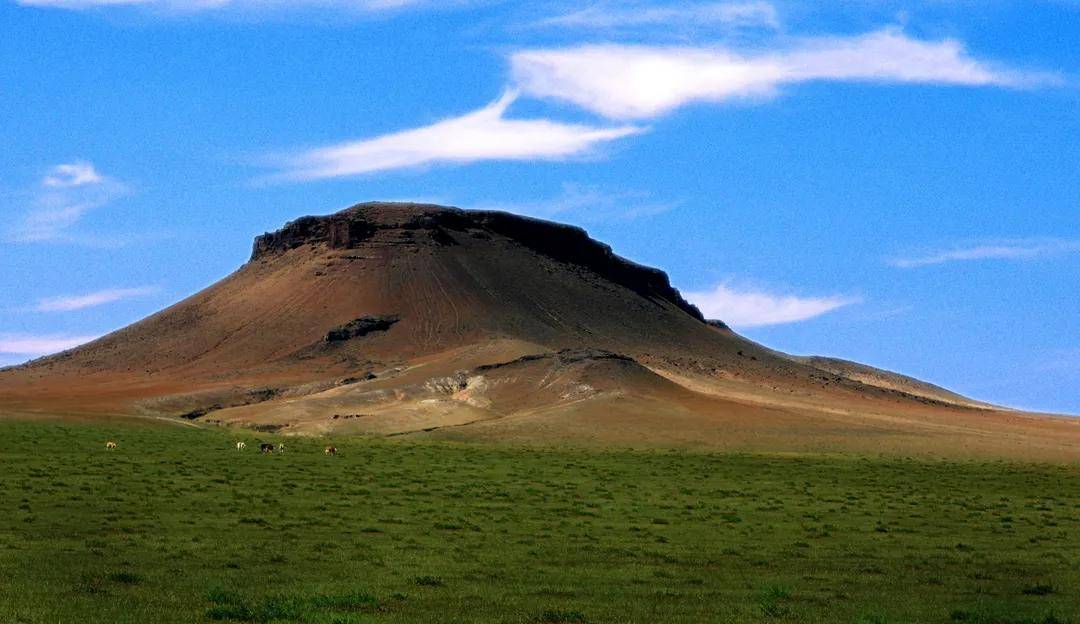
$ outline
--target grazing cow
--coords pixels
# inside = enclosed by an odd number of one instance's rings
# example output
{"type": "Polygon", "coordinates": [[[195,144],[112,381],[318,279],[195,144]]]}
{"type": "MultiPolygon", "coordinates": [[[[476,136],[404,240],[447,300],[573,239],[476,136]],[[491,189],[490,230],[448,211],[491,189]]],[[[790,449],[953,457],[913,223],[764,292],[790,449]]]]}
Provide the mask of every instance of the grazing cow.
{"type": "Polygon", "coordinates": [[[260,451],[263,453],[273,453],[275,448],[273,444],[267,443],[262,443],[260,446],[260,451]]]}
{"type": "Polygon", "coordinates": [[[246,447],[246,443],[242,441],[238,441],[236,444],[236,449],[237,451],[241,451],[245,449],[246,447]]]}
{"type": "Polygon", "coordinates": [[[114,450],[118,448],[118,446],[116,442],[112,441],[107,441],[106,445],[105,445],[107,450],[114,450]]]}
{"type": "Polygon", "coordinates": [[[332,446],[326,446],[324,452],[327,455],[336,455],[337,451],[336,447],[331,445],[332,446]]]}
{"type": "Polygon", "coordinates": [[[285,450],[285,446],[282,442],[277,445],[277,451],[282,454],[285,450]]]}

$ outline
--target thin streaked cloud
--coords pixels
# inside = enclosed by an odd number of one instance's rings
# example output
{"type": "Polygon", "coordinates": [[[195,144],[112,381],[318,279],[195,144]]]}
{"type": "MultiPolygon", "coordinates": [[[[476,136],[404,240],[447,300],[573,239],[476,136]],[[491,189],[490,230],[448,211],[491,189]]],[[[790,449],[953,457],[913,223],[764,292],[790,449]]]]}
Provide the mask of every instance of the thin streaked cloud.
{"type": "Polygon", "coordinates": [[[20,243],[78,242],[79,237],[71,233],[87,213],[111,203],[129,192],[126,185],[102,174],[90,163],[83,160],[55,165],[40,180],[38,187],[31,192],[32,200],[21,218],[17,219],[7,230],[6,237],[9,241],[20,243]]]}
{"type": "Polygon", "coordinates": [[[678,202],[660,201],[643,191],[610,191],[591,184],[563,183],[561,193],[545,199],[523,201],[481,202],[470,204],[471,208],[482,210],[500,210],[545,219],[569,219],[581,223],[627,220],[664,213],[677,206],[678,202]]]}
{"type": "Polygon", "coordinates": [[[889,259],[887,264],[900,268],[915,268],[956,262],[990,260],[1021,260],[1042,258],[1080,252],[1080,241],[1061,239],[1022,239],[1007,241],[996,241],[958,246],[948,249],[931,251],[919,254],[889,259]]]}
{"type": "Polygon", "coordinates": [[[40,335],[18,334],[0,334],[0,354],[33,357],[47,355],[67,350],[91,341],[99,337],[95,335],[62,335],[54,334],[40,335]]]}
{"type": "Polygon", "coordinates": [[[696,27],[716,25],[745,28],[754,27],[777,29],[780,25],[777,9],[769,2],[708,2],[704,3],[676,3],[661,6],[638,3],[605,3],[593,5],[570,12],[538,21],[536,26],[585,29],[613,29],[652,26],[696,27]]]}
{"type": "Polygon", "coordinates": [[[144,286],[146,287],[105,289],[90,293],[75,295],[56,296],[41,299],[34,308],[34,310],[44,312],[52,312],[75,311],[129,299],[151,295],[160,291],[160,287],[152,286],[144,286]]]}

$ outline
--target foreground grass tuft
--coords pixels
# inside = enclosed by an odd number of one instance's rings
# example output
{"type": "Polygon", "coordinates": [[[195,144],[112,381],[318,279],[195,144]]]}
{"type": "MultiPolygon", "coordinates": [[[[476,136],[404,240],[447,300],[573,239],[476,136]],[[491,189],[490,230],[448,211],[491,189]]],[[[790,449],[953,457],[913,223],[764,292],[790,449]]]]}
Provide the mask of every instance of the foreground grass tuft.
{"type": "Polygon", "coordinates": [[[586,624],[587,620],[584,614],[578,611],[569,611],[553,609],[548,609],[541,613],[534,621],[538,624],[586,624]]]}
{"type": "Polygon", "coordinates": [[[379,602],[375,597],[364,592],[356,592],[334,595],[318,595],[310,597],[292,596],[274,596],[254,601],[248,601],[231,592],[213,592],[208,596],[213,604],[204,611],[206,619],[217,621],[252,622],[263,623],[279,621],[320,623],[326,621],[344,621],[349,618],[331,617],[362,612],[373,612],[379,608],[379,602]]]}

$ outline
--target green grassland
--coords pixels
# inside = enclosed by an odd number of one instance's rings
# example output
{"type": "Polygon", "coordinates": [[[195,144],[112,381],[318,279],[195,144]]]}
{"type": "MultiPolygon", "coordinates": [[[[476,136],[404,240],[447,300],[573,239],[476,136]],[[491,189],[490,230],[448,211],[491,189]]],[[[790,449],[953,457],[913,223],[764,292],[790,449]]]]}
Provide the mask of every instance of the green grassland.
{"type": "Polygon", "coordinates": [[[362,438],[334,439],[339,456],[323,455],[324,440],[164,426],[94,426],[0,422],[0,623],[351,622],[748,622],[1044,624],[1080,621],[1080,466],[992,462],[644,451],[536,449],[362,438]],[[255,447],[260,440],[286,442],[286,453],[262,456],[255,447]],[[232,448],[237,438],[249,441],[245,453],[232,448]],[[103,447],[110,438],[120,444],[114,452],[103,447]]]}

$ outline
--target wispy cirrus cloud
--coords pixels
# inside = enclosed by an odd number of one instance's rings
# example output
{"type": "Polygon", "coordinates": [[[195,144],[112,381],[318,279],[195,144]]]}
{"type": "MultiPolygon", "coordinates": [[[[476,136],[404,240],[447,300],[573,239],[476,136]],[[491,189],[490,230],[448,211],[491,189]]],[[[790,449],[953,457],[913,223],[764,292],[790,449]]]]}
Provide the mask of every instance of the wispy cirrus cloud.
{"type": "Polygon", "coordinates": [[[894,83],[1007,87],[1016,88],[1055,83],[1061,79],[1052,74],[1020,71],[972,57],[958,40],[926,41],[912,38],[893,27],[858,36],[832,36],[797,39],[752,52],[724,47],[683,47],[611,44],[517,51],[510,58],[514,83],[528,96],[566,101],[611,119],[644,119],[661,115],[691,103],[775,97],[784,86],[813,81],[894,83]]]}
{"type": "Polygon", "coordinates": [[[610,127],[563,123],[545,119],[506,119],[505,114],[518,95],[509,91],[498,100],[478,110],[424,127],[310,150],[287,158],[281,163],[284,171],[274,178],[301,180],[323,179],[439,164],[463,164],[481,161],[508,161],[559,160],[588,154],[595,146],[642,132],[645,128],[629,125],[610,127]]]}
{"type": "Polygon", "coordinates": [[[718,319],[735,328],[748,328],[793,323],[808,320],[847,306],[860,303],[862,298],[847,296],[812,297],[773,293],[758,289],[744,289],[725,284],[720,284],[710,290],[683,292],[686,299],[697,306],[707,318],[718,319]]]}
{"type": "Polygon", "coordinates": [[[9,227],[5,235],[8,240],[21,243],[60,242],[75,240],[70,231],[88,212],[101,207],[123,196],[129,192],[125,185],[100,173],[91,163],[83,161],[55,165],[41,180],[38,188],[31,192],[31,205],[22,218],[9,227]]]}
{"type": "Polygon", "coordinates": [[[70,349],[100,337],[95,335],[58,335],[0,334],[0,354],[32,357],[46,355],[70,349]]]}
{"type": "Polygon", "coordinates": [[[1033,259],[1080,252],[1080,241],[1063,239],[1020,239],[1018,240],[994,241],[966,245],[909,256],[889,259],[887,264],[900,268],[914,268],[963,261],[995,260],[1014,260],[1033,259]]]}
{"type": "Polygon", "coordinates": [[[640,3],[603,3],[591,5],[581,9],[539,21],[535,25],[549,27],[595,29],[618,29],[654,26],[697,27],[718,25],[739,28],[755,27],[777,29],[780,25],[777,9],[768,2],[753,1],[749,2],[725,2],[679,3],[660,5],[640,3]]]}
{"type": "Polygon", "coordinates": [[[151,295],[160,292],[160,288],[155,286],[146,286],[142,287],[106,289],[84,294],[48,297],[40,300],[34,308],[35,311],[50,312],[75,311],[129,299],[151,295]]]}
{"type": "Polygon", "coordinates": [[[610,191],[597,186],[577,183],[564,183],[560,194],[546,199],[523,201],[481,202],[470,204],[472,208],[480,210],[500,210],[545,219],[558,218],[571,219],[577,222],[592,222],[633,219],[663,213],[677,206],[678,202],[658,201],[648,193],[637,191],[610,191]]]}

